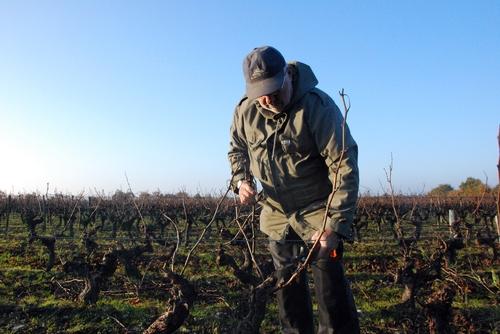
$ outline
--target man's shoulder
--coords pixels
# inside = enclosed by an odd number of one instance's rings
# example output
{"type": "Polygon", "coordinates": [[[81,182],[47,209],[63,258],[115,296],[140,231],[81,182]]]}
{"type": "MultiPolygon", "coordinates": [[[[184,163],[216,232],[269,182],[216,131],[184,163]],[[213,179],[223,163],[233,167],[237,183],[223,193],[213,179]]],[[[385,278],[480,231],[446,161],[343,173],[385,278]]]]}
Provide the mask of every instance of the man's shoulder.
{"type": "Polygon", "coordinates": [[[244,103],[248,103],[248,97],[245,95],[243,95],[243,96],[237,104],[237,107],[239,107],[244,103]]]}
{"type": "Polygon", "coordinates": [[[235,109],[235,113],[239,113],[240,114],[252,106],[252,100],[248,99],[248,98],[245,94],[236,105],[235,109]]]}
{"type": "Polygon", "coordinates": [[[335,105],[335,103],[331,97],[330,96],[330,95],[320,89],[315,87],[311,89],[307,95],[307,99],[312,101],[313,102],[318,102],[323,106],[327,107],[333,105],[335,105]]]}
{"type": "Polygon", "coordinates": [[[302,107],[306,121],[310,122],[318,117],[320,118],[329,117],[336,115],[339,111],[338,107],[332,98],[325,92],[317,88],[312,88],[304,97],[302,107]]]}

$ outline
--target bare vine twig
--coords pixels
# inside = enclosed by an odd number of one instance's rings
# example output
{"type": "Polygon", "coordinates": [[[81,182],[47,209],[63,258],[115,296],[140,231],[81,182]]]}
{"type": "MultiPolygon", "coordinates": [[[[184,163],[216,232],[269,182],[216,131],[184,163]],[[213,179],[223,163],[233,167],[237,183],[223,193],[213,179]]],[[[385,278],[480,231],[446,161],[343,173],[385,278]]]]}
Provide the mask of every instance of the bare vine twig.
{"type": "Polygon", "coordinates": [[[330,207],[334,197],[340,187],[339,176],[340,166],[343,160],[344,155],[346,151],[345,145],[346,125],[347,116],[351,106],[350,100],[347,94],[344,93],[344,89],[338,92],[343,102],[344,110],[344,116],[342,126],[342,150],[339,159],[339,163],[334,170],[332,190],[328,198],[323,219],[321,233],[315,241],[310,249],[304,262],[300,264],[290,278],[285,282],[281,282],[275,289],[275,291],[282,289],[292,284],[313,260],[313,256],[318,245],[325,231],[330,207]],[[346,98],[347,97],[348,101],[346,104],[346,98]]]}
{"type": "MultiPolygon", "coordinates": [[[[174,272],[175,259],[176,253],[179,248],[180,242],[180,233],[178,228],[174,221],[168,216],[164,213],[161,214],[166,218],[166,219],[172,223],[176,232],[176,236],[177,240],[176,245],[172,253],[171,262],[171,271],[174,272]]],[[[163,269],[165,269],[165,265],[164,264],[163,269]]]]}
{"type": "Polygon", "coordinates": [[[146,225],[140,209],[137,204],[135,198],[136,197],[134,193],[131,188],[128,178],[127,174],[125,172],[125,177],[129,188],[129,192],[132,194],[132,198],[134,206],[137,211],[141,221],[141,226],[144,234],[147,239],[147,227],[146,225]]]}
{"type": "MultiPolygon", "coordinates": [[[[194,251],[198,246],[209,228],[210,228],[216,217],[219,209],[225,199],[231,188],[231,186],[228,186],[228,187],[224,194],[220,199],[217,204],[215,211],[211,219],[207,224],[196,242],[193,246],[189,251],[180,274],[182,276],[191,258],[191,256],[194,251]]],[[[230,183],[231,185],[232,181],[232,179],[230,183]]]]}

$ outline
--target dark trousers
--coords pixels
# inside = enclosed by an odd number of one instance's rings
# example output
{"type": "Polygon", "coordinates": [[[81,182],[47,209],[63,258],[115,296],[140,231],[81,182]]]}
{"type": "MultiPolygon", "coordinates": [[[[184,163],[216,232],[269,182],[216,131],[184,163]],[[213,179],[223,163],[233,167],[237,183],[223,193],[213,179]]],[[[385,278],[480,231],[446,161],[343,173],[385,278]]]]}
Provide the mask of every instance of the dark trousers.
{"type": "MultiPolygon", "coordinates": [[[[349,283],[345,277],[342,260],[332,260],[328,258],[315,260],[311,265],[319,314],[319,321],[318,334],[334,333],[339,334],[355,334],[360,332],[357,312],[349,283]]],[[[314,327],[312,306],[306,271],[304,271],[299,278],[291,285],[277,292],[280,321],[283,333],[296,333],[305,334],[314,333],[314,327]]],[[[290,228],[284,241],[270,241],[269,247],[278,276],[278,280],[287,280],[295,270],[297,261],[302,256],[307,254],[307,247],[297,234],[290,228]]],[[[342,253],[342,243],[337,250],[342,253]]]]}

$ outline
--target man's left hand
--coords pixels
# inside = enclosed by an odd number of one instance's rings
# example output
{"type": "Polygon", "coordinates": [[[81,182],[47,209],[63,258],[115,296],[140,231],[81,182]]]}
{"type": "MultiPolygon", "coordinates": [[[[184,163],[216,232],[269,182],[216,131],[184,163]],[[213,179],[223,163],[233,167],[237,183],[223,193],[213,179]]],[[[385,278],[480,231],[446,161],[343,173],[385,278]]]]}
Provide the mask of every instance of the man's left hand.
{"type": "Polygon", "coordinates": [[[321,231],[316,231],[311,238],[311,241],[314,242],[320,237],[317,247],[319,247],[318,252],[316,258],[320,259],[324,258],[325,259],[329,257],[332,250],[336,250],[339,245],[339,236],[335,232],[328,228],[327,227],[321,235],[321,231]]]}

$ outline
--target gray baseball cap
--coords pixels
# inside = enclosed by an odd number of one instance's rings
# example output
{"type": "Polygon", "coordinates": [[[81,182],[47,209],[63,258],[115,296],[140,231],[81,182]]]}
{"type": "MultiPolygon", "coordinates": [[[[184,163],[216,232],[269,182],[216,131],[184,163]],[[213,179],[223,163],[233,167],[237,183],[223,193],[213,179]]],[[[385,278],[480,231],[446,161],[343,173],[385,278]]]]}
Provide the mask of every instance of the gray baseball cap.
{"type": "Polygon", "coordinates": [[[254,99],[274,92],[281,88],[284,82],[286,61],[280,52],[276,49],[270,46],[261,46],[263,47],[254,48],[245,58],[243,62],[243,70],[246,83],[246,94],[249,99],[254,99]]]}

